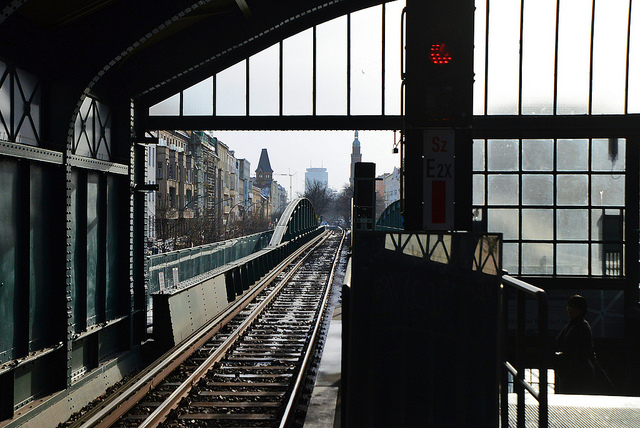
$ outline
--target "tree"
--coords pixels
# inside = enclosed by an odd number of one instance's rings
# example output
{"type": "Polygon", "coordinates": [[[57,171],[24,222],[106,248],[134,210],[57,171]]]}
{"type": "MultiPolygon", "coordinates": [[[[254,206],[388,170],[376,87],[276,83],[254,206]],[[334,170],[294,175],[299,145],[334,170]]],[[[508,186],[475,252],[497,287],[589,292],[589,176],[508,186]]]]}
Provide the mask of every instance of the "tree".
{"type": "Polygon", "coordinates": [[[316,180],[307,180],[305,187],[304,197],[310,200],[318,217],[321,217],[334,199],[331,190],[323,183],[316,180]]]}
{"type": "Polygon", "coordinates": [[[171,206],[169,198],[159,194],[156,205],[156,218],[157,244],[160,252],[165,252],[220,241],[223,229],[220,207],[216,206],[206,209],[202,215],[189,218],[184,217],[186,209],[178,210],[171,206]]]}
{"type": "Polygon", "coordinates": [[[351,213],[353,193],[353,189],[350,185],[345,183],[342,190],[336,200],[335,205],[335,210],[337,218],[344,220],[345,225],[350,226],[351,218],[351,213]]]}

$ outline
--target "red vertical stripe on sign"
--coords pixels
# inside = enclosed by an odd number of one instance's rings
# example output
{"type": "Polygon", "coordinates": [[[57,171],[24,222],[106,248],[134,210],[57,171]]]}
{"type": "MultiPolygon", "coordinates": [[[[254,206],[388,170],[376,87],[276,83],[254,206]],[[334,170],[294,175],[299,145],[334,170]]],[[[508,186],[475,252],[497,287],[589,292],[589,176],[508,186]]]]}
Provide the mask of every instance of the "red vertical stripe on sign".
{"type": "Polygon", "coordinates": [[[431,218],[432,223],[446,223],[446,181],[442,180],[438,181],[432,181],[432,220],[431,218]]]}

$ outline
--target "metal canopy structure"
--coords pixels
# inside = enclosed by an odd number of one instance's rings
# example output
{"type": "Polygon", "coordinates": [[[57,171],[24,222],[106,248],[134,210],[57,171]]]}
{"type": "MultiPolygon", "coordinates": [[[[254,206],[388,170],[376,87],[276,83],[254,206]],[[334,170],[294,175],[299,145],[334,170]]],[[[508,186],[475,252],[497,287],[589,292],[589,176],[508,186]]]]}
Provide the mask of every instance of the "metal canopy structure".
{"type": "Polygon", "coordinates": [[[73,407],[90,398],[81,393],[81,388],[104,388],[140,363],[140,345],[148,339],[145,264],[145,142],[146,129],[205,129],[334,129],[341,128],[400,129],[399,116],[321,117],[278,117],[282,123],[266,123],[265,118],[232,117],[212,128],[210,118],[179,118],[181,123],[156,117],[147,122],[150,107],[258,52],[304,30],[369,7],[386,3],[380,0],[276,1],[240,0],[162,1],[78,0],[57,4],[41,0],[0,1],[0,224],[0,317],[0,422],[14,417],[16,410],[41,397],[61,393],[47,403],[59,416],[74,411],[73,407]],[[66,395],[75,397],[74,406],[66,406],[66,395]]]}
{"type": "MultiPolygon", "coordinates": [[[[284,1],[232,0],[193,1],[171,0],[132,2],[117,0],[79,0],[57,4],[42,0],[0,1],[0,8],[0,282],[0,422],[13,417],[16,410],[37,399],[63,391],[58,400],[47,401],[61,415],[74,410],[61,397],[67,393],[82,401],[90,399],[77,391],[84,387],[104,388],[140,363],[140,345],[148,339],[145,282],[145,130],[149,107],[282,39],[331,19],[384,2],[377,0],[284,1]]],[[[241,122],[228,126],[261,128],[241,122]]]]}
{"type": "Polygon", "coordinates": [[[380,0],[284,1],[229,0],[193,1],[150,1],[133,3],[111,0],[67,2],[55,5],[42,0],[4,2],[0,9],[0,43],[3,47],[1,54],[5,61],[13,61],[33,73],[68,83],[72,89],[93,92],[105,100],[139,98],[147,105],[151,105],[257,52],[274,43],[309,27],[360,9],[384,3],[380,0]]]}
{"type": "Polygon", "coordinates": [[[603,332],[629,336],[638,331],[638,194],[640,111],[636,39],[638,13],[628,0],[618,24],[603,28],[598,17],[615,2],[544,2],[549,12],[528,20],[532,1],[492,3],[469,0],[407,0],[404,80],[406,115],[351,115],[330,115],[214,116],[148,116],[151,107],[299,32],[343,16],[386,3],[382,0],[80,0],[60,2],[44,0],[0,0],[0,361],[0,422],[12,417],[16,409],[60,391],[71,395],[82,386],[104,385],[102,372],[110,382],[139,363],[135,352],[147,338],[144,247],[145,131],[152,129],[390,129],[406,128],[404,144],[406,212],[402,212],[406,229],[422,230],[428,215],[457,229],[505,232],[505,266],[554,291],[559,302],[569,290],[586,290],[604,309],[597,315],[603,332]],[[584,105],[576,110],[560,91],[576,70],[563,54],[573,51],[572,41],[561,43],[564,23],[578,20],[574,8],[581,8],[585,33],[577,37],[583,46],[584,105]],[[444,69],[428,62],[426,45],[446,59],[441,37],[459,48],[458,63],[444,69]],[[427,135],[432,143],[454,136],[455,161],[433,155],[425,162],[427,135]],[[449,162],[443,172],[455,171],[455,181],[425,185],[430,162],[449,162]],[[425,208],[424,202],[448,198],[453,187],[455,215],[425,208]],[[621,79],[605,80],[599,66],[618,63],[621,79]],[[532,72],[550,75],[546,88],[529,87],[532,72]],[[546,28],[549,44],[542,50],[532,29],[546,28]],[[546,94],[542,110],[532,110],[531,94],[546,94]],[[601,38],[613,28],[627,29],[615,42],[601,38]],[[509,64],[510,81],[491,74],[509,64]],[[491,16],[510,4],[506,20],[491,16]],[[605,104],[610,97],[620,99],[611,111],[605,104]],[[508,101],[505,108],[498,99],[504,88],[508,101]],[[571,182],[580,192],[564,192],[571,182]],[[618,59],[611,52],[624,46],[618,59]],[[619,90],[609,96],[609,84],[619,90]]]}

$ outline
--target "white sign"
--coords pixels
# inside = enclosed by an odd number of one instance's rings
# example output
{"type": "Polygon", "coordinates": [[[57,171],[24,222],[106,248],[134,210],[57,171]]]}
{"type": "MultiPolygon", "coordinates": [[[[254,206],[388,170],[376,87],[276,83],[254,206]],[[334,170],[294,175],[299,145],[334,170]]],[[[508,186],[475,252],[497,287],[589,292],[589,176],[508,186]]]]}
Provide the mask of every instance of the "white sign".
{"type": "Polygon", "coordinates": [[[179,283],[179,278],[178,269],[179,268],[175,267],[172,269],[173,277],[173,285],[174,287],[178,287],[179,283]]]}
{"type": "Polygon", "coordinates": [[[159,271],[158,273],[159,289],[161,291],[163,291],[166,287],[164,273],[163,271],[159,271]]]}
{"type": "Polygon", "coordinates": [[[430,129],[423,132],[423,152],[424,156],[423,177],[423,192],[424,198],[423,225],[425,230],[451,230],[454,226],[454,172],[455,158],[454,154],[455,140],[454,129],[430,129]]]}

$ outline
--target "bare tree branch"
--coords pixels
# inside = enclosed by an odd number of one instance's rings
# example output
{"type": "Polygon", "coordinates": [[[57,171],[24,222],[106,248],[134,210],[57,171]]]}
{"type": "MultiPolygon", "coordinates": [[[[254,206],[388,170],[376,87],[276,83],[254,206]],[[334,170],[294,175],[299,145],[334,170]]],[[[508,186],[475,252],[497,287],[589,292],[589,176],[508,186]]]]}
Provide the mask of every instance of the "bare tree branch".
{"type": "Polygon", "coordinates": [[[305,187],[304,197],[310,200],[317,215],[320,217],[325,213],[327,209],[334,199],[331,190],[325,184],[316,180],[311,181],[307,180],[305,187]]]}

